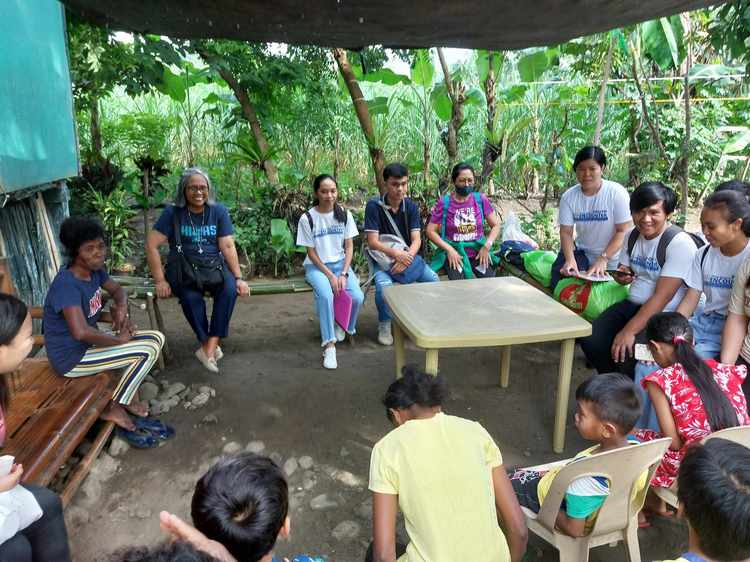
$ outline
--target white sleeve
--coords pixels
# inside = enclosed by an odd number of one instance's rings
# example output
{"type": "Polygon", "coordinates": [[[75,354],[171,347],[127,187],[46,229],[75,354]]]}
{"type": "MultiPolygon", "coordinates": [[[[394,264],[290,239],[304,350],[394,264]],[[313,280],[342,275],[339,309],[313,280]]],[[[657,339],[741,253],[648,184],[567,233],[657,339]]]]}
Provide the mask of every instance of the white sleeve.
{"type": "Polygon", "coordinates": [[[630,202],[630,197],[627,191],[622,185],[615,183],[614,186],[615,190],[613,215],[615,224],[620,224],[628,222],[632,220],[632,218],[629,206],[630,202]]]}
{"type": "Polygon", "coordinates": [[[347,211],[347,216],[345,232],[344,237],[345,239],[349,239],[357,237],[359,233],[354,219],[352,213],[349,211],[347,211]]]}
{"type": "Polygon", "coordinates": [[[300,246],[309,247],[315,247],[314,238],[310,226],[309,221],[306,214],[303,214],[300,218],[298,224],[296,245],[300,246]]]}
{"type": "Polygon", "coordinates": [[[698,291],[703,291],[703,278],[701,265],[701,261],[704,251],[707,251],[706,248],[701,248],[696,251],[689,270],[685,280],[687,286],[698,291]]]}
{"type": "Polygon", "coordinates": [[[667,247],[665,262],[661,270],[660,276],[679,278],[685,280],[693,263],[693,257],[697,250],[696,246],[689,234],[683,232],[676,235],[667,247]]]}
{"type": "Polygon", "coordinates": [[[572,207],[571,206],[570,201],[572,193],[570,192],[575,188],[573,187],[566,191],[562,196],[560,200],[559,211],[559,224],[562,226],[572,226],[575,224],[572,207]]]}

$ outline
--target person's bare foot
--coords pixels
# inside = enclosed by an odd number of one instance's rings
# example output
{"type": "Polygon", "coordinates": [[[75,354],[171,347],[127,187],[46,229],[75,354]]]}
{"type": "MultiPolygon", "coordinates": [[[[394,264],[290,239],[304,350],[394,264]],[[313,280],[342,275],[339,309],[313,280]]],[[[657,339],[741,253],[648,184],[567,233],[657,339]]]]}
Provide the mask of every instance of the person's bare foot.
{"type": "Polygon", "coordinates": [[[121,405],[111,401],[100,416],[100,419],[113,422],[117,426],[129,431],[132,431],[136,429],[135,424],[126,411],[121,405]]]}
{"type": "Polygon", "coordinates": [[[149,414],[149,409],[147,404],[143,402],[138,402],[134,401],[127,405],[123,405],[124,409],[130,413],[136,416],[141,417],[145,417],[149,414]]]}

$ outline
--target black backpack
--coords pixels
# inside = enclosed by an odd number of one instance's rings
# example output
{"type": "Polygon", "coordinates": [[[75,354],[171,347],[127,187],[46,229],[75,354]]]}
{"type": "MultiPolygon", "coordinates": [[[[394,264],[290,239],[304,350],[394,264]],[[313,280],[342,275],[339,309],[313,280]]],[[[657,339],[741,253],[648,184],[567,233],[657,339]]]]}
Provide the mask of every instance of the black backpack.
{"type": "MultiPolygon", "coordinates": [[[[699,235],[684,230],[678,226],[674,225],[670,225],[663,233],[658,243],[657,250],[657,261],[661,269],[666,261],[666,252],[668,246],[676,235],[682,232],[686,232],[691,238],[698,249],[707,244],[699,235]]],[[[635,227],[630,233],[627,242],[627,254],[630,259],[633,249],[639,236],[639,232],[635,227]]],[[[707,253],[708,247],[703,252],[700,263],[702,268],[707,253]]]]}

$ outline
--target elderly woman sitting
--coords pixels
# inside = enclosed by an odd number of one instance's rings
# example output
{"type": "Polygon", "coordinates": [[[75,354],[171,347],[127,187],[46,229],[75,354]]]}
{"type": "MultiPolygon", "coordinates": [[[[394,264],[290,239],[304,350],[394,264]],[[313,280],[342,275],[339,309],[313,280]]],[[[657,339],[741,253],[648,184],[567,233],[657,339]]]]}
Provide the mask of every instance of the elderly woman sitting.
{"type": "Polygon", "coordinates": [[[206,173],[196,167],[185,169],[179,181],[173,205],[166,207],[146,240],[146,250],[149,266],[156,285],[156,293],[159,298],[168,298],[173,292],[179,300],[184,314],[201,345],[194,353],[207,370],[219,373],[217,361],[224,356],[219,344],[221,339],[226,338],[237,295],[249,295],[249,286],[242,280],[237,252],[234,244],[232,224],[226,207],[216,202],[210,179],[206,173]],[[158,248],[168,243],[170,250],[166,271],[163,269],[158,248]],[[209,293],[214,300],[210,324],[207,318],[204,296],[209,293]]]}

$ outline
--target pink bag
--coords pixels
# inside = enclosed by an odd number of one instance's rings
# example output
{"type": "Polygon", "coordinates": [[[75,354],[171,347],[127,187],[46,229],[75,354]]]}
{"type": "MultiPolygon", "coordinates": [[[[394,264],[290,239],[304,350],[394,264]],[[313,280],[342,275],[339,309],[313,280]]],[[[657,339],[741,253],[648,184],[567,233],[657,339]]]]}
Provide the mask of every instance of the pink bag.
{"type": "Polygon", "coordinates": [[[338,295],[334,295],[333,304],[335,322],[344,330],[348,330],[353,301],[347,290],[343,290],[339,291],[338,295]]]}

